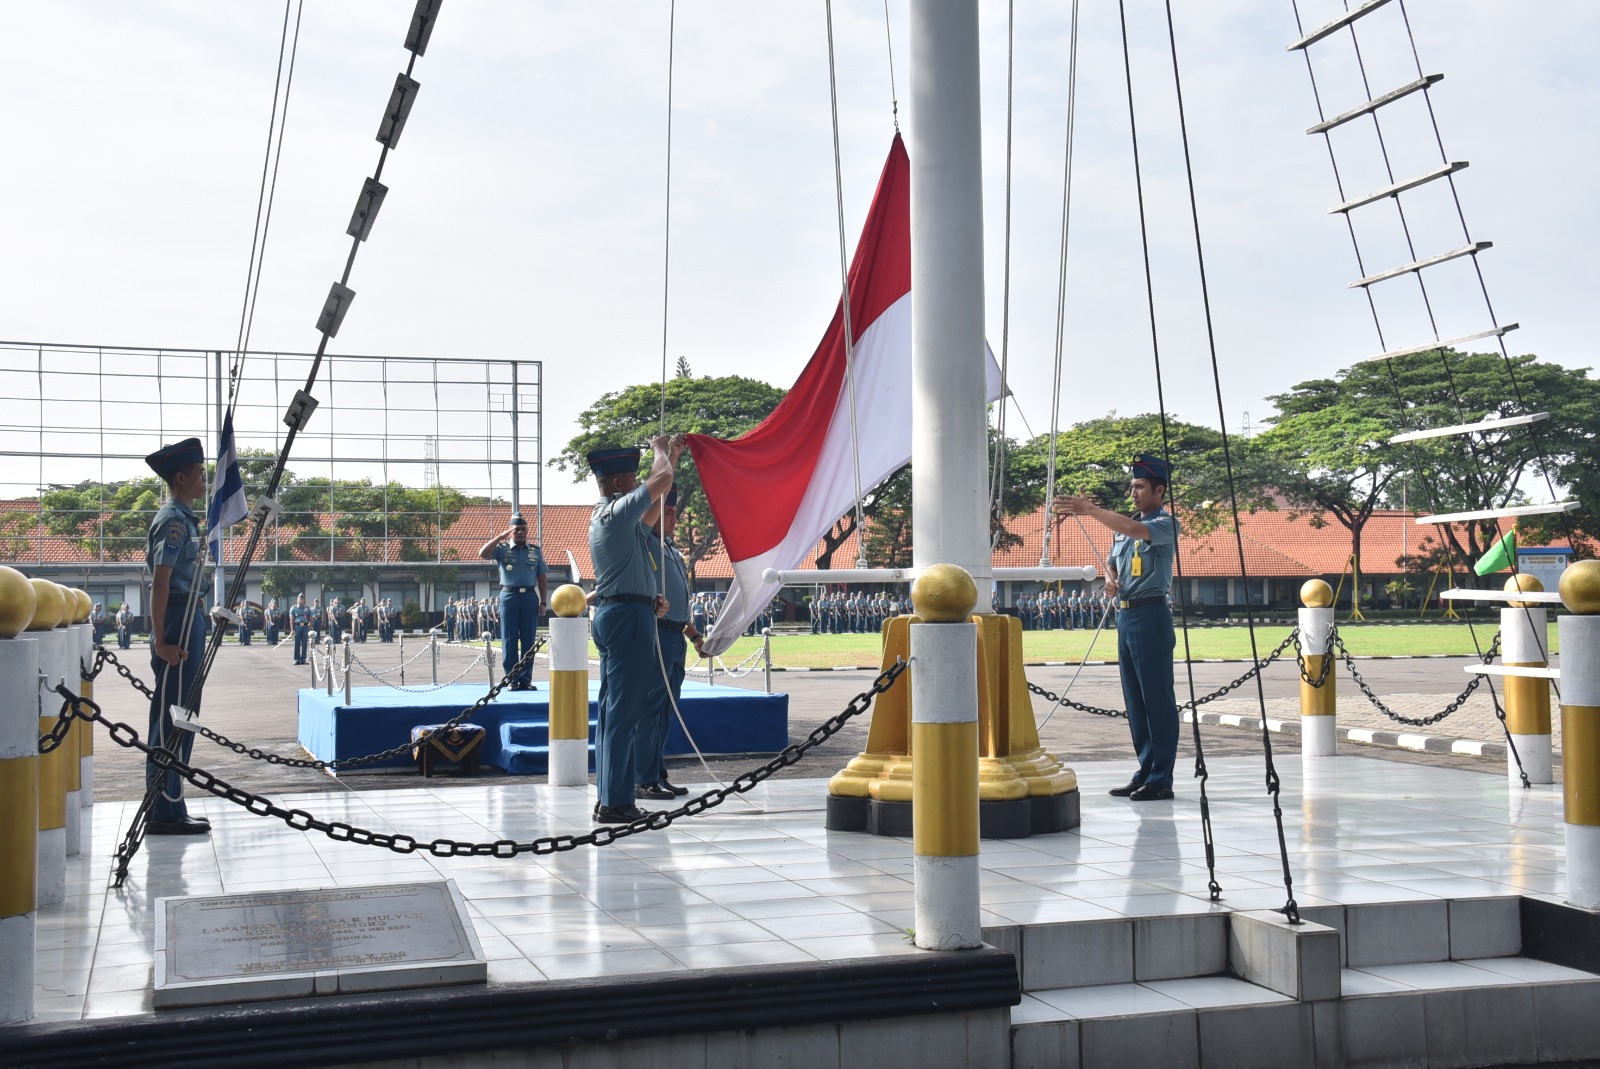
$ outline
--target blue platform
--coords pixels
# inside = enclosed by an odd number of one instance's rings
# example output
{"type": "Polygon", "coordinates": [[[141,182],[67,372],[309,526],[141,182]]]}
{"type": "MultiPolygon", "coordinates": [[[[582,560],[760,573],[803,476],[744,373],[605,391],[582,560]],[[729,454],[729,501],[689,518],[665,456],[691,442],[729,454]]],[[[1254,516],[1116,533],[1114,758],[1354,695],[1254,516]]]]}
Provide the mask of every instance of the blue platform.
{"type": "MultiPolygon", "coordinates": [[[[428,692],[404,692],[388,687],[354,687],[350,706],[343,703],[343,694],[302,688],[298,693],[298,740],[318,760],[343,760],[375,753],[408,742],[413,726],[448,722],[486,693],[482,685],[454,684],[428,692]]],[[[788,696],[685,681],[679,707],[702,752],[710,754],[774,753],[788,745],[788,696]]],[[[507,692],[468,719],[486,728],[481,763],[515,773],[543,774],[547,767],[549,684],[540,681],[537,691],[507,692]]],[[[675,718],[671,721],[665,750],[670,757],[694,753],[675,718]]],[[[362,766],[362,770],[413,767],[409,752],[383,762],[362,766]]],[[[589,684],[591,767],[598,681],[592,678],[589,684]]]]}

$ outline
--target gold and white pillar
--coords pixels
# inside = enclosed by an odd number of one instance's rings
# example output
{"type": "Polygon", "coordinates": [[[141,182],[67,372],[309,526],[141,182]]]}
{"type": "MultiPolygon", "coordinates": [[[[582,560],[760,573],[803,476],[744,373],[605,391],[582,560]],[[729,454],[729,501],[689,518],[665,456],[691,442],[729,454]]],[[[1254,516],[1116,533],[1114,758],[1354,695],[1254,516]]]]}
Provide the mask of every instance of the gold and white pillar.
{"type": "Polygon", "coordinates": [[[36,953],[37,859],[39,758],[35,684],[38,674],[38,643],[31,637],[19,637],[31,621],[37,599],[29,582],[12,568],[0,567],[0,963],[0,1025],[25,1021],[34,1016],[34,978],[36,953]]]}
{"type": "MultiPolygon", "coordinates": [[[[65,747],[58,747],[50,753],[39,756],[39,783],[36,850],[37,866],[37,904],[43,906],[60,905],[65,897],[66,820],[65,809],[65,747]]],[[[36,606],[28,631],[38,648],[38,671],[25,691],[34,719],[35,734],[33,752],[38,754],[38,737],[53,728],[60,705],[59,696],[52,704],[46,696],[59,680],[60,649],[66,633],[57,629],[68,609],[62,588],[55,583],[37,578],[29,581],[36,592],[36,606]]]]}
{"type": "Polygon", "coordinates": [[[1584,560],[1567,567],[1558,586],[1561,598],[1569,612],[1559,618],[1564,814],[1567,871],[1567,902],[1589,910],[1600,909],[1600,560],[1584,560]]]}
{"type": "Polygon", "coordinates": [[[1300,596],[1304,606],[1298,612],[1303,675],[1300,682],[1301,746],[1303,757],[1335,756],[1337,752],[1336,710],[1337,698],[1335,671],[1328,663],[1334,655],[1332,639],[1334,621],[1333,590],[1323,579],[1312,579],[1301,586],[1300,596]],[[1321,682],[1314,684],[1307,681],[1307,677],[1321,682]]]}
{"type": "Polygon", "coordinates": [[[586,597],[580,587],[567,583],[551,594],[550,649],[549,747],[547,782],[553,786],[584,786],[588,784],[589,750],[588,650],[589,628],[586,597]]]}
{"type": "Polygon", "coordinates": [[[977,599],[977,587],[969,573],[955,565],[937,565],[925,571],[912,587],[912,598],[919,621],[910,626],[912,704],[912,784],[915,899],[914,940],[919,948],[934,950],[970,949],[982,944],[980,897],[977,627],[968,617],[977,599]]]}
{"type": "MultiPolygon", "coordinates": [[[[1515,756],[1507,754],[1508,776],[1514,786],[1520,787],[1519,764],[1531,784],[1545,785],[1553,782],[1552,757],[1552,724],[1549,680],[1509,675],[1504,678],[1503,690],[1506,727],[1515,748],[1515,756]]],[[[1548,615],[1546,607],[1534,603],[1513,601],[1500,610],[1502,665],[1509,667],[1544,668],[1548,666],[1548,615]]],[[[1504,589],[1508,591],[1543,591],[1542,583],[1532,575],[1518,573],[1507,580],[1504,589]]]]}

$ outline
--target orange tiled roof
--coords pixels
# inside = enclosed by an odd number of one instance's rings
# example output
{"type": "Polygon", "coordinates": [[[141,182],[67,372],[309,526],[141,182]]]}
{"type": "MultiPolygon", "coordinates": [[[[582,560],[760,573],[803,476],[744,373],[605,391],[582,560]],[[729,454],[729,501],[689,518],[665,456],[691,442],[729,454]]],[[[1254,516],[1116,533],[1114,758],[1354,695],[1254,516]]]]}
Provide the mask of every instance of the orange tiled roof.
{"type": "MultiPolygon", "coordinates": [[[[1350,552],[1350,534],[1329,515],[1277,510],[1242,514],[1241,524],[1247,574],[1266,578],[1303,578],[1344,572],[1350,552]]],[[[98,561],[97,542],[38,531],[38,499],[0,501],[0,557],[20,563],[78,564],[98,561]]],[[[1363,567],[1373,573],[1397,573],[1400,554],[1416,555],[1426,551],[1425,540],[1437,538],[1432,528],[1415,523],[1412,514],[1387,510],[1374,512],[1363,531],[1363,567]]],[[[587,539],[590,505],[545,505],[542,511],[543,547],[548,561],[566,566],[569,553],[581,576],[593,577],[587,539]]],[[[482,544],[509,525],[510,504],[466,505],[458,519],[439,536],[439,551],[446,562],[473,563],[482,544]]],[[[1201,536],[1182,535],[1180,542],[1184,574],[1193,577],[1239,577],[1238,550],[1230,525],[1201,536]]],[[[1101,561],[1111,545],[1110,531],[1089,521],[1081,527],[1071,519],[1056,523],[1051,532],[1050,564],[1085,565],[1101,561]]],[[[1008,529],[1022,538],[1022,545],[995,553],[996,566],[1037,567],[1043,554],[1044,508],[1031,513],[1008,521],[1008,529]]],[[[403,562],[400,537],[339,542],[335,561],[351,563],[403,562]]],[[[293,529],[285,525],[275,552],[270,536],[257,556],[258,562],[314,563],[328,559],[311,545],[291,543],[293,529]]],[[[731,580],[732,565],[720,546],[694,565],[699,580],[731,580]]],[[[858,539],[853,533],[833,556],[836,566],[848,566],[856,560],[858,539]]],[[[143,559],[142,538],[110,545],[122,550],[121,559],[135,564],[143,559]]],[[[245,538],[229,537],[226,558],[235,563],[243,552],[245,538]]],[[[800,567],[814,568],[823,545],[819,544],[800,567]]],[[[432,555],[432,539],[418,538],[412,544],[432,555]]]]}

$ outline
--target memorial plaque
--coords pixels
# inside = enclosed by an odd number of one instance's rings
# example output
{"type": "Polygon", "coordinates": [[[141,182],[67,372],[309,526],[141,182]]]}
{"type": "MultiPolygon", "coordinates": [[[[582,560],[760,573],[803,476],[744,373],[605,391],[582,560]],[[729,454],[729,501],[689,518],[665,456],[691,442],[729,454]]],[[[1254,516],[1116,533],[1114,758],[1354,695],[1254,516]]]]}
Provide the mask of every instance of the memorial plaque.
{"type": "Polygon", "coordinates": [[[456,984],[487,982],[487,965],[455,882],[447,881],[158,899],[156,914],[154,1004],[159,1008],[456,984]]]}

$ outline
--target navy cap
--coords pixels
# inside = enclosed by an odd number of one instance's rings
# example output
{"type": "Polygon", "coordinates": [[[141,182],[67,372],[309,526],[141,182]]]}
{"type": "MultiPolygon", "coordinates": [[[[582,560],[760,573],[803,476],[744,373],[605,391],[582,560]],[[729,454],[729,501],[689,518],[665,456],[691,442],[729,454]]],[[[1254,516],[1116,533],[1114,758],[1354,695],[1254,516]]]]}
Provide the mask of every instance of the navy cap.
{"type": "Polygon", "coordinates": [[[204,447],[199,438],[189,438],[175,443],[166,445],[145,458],[147,465],[159,476],[164,479],[169,479],[188,465],[205,462],[204,447]]]}
{"type": "Polygon", "coordinates": [[[519,511],[511,516],[510,522],[513,527],[518,526],[526,526],[527,522],[524,516],[519,511]]]}
{"type": "Polygon", "coordinates": [[[1131,468],[1132,478],[1141,478],[1166,484],[1170,481],[1170,468],[1167,462],[1161,458],[1147,453],[1139,453],[1134,456],[1131,468]]]}
{"type": "Polygon", "coordinates": [[[666,506],[676,507],[678,502],[678,485],[674,482],[667,493],[664,502],[666,506]]]}
{"type": "Polygon", "coordinates": [[[626,472],[637,472],[642,452],[636,446],[595,450],[588,453],[586,459],[594,475],[602,478],[626,472]]]}

